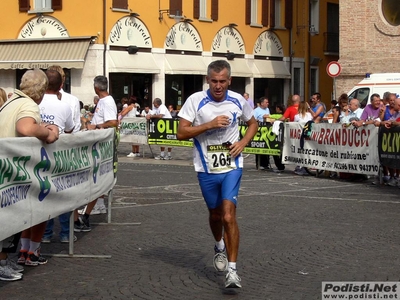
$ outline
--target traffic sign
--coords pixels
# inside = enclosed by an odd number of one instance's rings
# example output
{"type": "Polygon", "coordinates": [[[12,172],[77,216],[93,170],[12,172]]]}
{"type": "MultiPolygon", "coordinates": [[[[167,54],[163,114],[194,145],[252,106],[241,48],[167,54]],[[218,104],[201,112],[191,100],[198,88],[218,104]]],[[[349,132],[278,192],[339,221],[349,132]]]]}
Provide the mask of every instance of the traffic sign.
{"type": "Polygon", "coordinates": [[[337,77],[341,72],[341,66],[338,62],[334,61],[333,61],[328,64],[326,69],[327,73],[330,77],[337,77]]]}

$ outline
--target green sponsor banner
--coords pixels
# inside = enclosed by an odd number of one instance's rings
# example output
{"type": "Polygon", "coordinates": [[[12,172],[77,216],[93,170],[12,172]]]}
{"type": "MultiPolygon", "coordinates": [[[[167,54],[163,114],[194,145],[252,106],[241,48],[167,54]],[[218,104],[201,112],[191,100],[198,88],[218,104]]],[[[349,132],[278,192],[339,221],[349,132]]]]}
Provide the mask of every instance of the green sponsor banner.
{"type": "MultiPolygon", "coordinates": [[[[284,128],[283,123],[279,123],[277,127],[278,134],[273,133],[273,124],[265,122],[263,123],[259,122],[259,126],[258,131],[253,138],[247,145],[242,153],[250,154],[273,155],[279,156],[283,147],[284,128]]],[[[248,127],[246,123],[242,122],[239,125],[240,139],[244,136],[246,132],[248,127]]]]}
{"type": "MultiPolygon", "coordinates": [[[[283,146],[283,134],[284,128],[282,122],[277,129],[280,132],[277,134],[273,133],[273,127],[271,123],[259,123],[258,131],[254,137],[244,149],[243,153],[251,154],[274,155],[278,156],[281,154],[281,150],[283,146]]],[[[151,145],[172,146],[189,147],[193,147],[193,142],[190,140],[177,140],[176,136],[179,123],[179,119],[153,119],[149,121],[148,140],[148,144],[151,145]]],[[[239,125],[240,139],[244,136],[248,127],[246,123],[242,122],[239,125]]]]}
{"type": "Polygon", "coordinates": [[[148,138],[148,144],[151,145],[174,146],[185,147],[193,147],[193,142],[189,140],[177,140],[176,136],[179,123],[179,119],[151,119],[149,123],[148,138]]]}

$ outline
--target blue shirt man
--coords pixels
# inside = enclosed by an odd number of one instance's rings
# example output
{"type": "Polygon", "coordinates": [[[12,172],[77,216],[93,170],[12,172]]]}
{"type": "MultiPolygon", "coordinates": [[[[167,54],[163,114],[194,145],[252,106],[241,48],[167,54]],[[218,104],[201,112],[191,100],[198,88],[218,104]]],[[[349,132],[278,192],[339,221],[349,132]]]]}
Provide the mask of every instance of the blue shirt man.
{"type": "Polygon", "coordinates": [[[259,106],[254,110],[253,114],[256,120],[260,122],[265,122],[268,117],[269,117],[270,113],[270,111],[268,107],[269,105],[269,101],[267,97],[262,97],[258,100],[259,106]]]}

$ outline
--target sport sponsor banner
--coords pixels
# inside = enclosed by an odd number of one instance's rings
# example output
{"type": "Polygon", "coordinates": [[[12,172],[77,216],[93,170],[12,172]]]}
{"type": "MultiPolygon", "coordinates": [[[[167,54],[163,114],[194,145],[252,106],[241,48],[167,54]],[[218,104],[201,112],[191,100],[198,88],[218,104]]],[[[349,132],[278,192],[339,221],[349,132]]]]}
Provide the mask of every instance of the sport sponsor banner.
{"type": "Polygon", "coordinates": [[[379,154],[380,160],[382,165],[385,166],[396,169],[400,169],[400,127],[394,127],[389,129],[381,125],[379,132],[379,154]]]}
{"type": "Polygon", "coordinates": [[[120,133],[120,142],[126,142],[136,144],[140,144],[147,145],[147,119],[143,118],[124,118],[121,120],[120,133]]]}
{"type": "MultiPolygon", "coordinates": [[[[278,128],[279,132],[278,136],[272,131],[273,127],[270,123],[260,123],[258,131],[254,137],[244,149],[243,153],[255,154],[280,155],[283,144],[283,123],[278,128]]],[[[177,140],[176,136],[179,123],[179,119],[153,119],[149,121],[148,140],[148,144],[153,144],[165,146],[174,146],[193,147],[193,142],[190,140],[177,140]]],[[[240,139],[244,136],[248,127],[246,123],[242,122],[239,125],[240,139]]]]}
{"type": "Polygon", "coordinates": [[[55,217],[65,212],[70,211],[95,199],[111,190],[115,183],[114,174],[115,163],[114,152],[114,129],[106,129],[81,132],[61,135],[58,141],[52,144],[44,144],[36,138],[2,138],[0,152],[0,240],[4,239],[34,225],[55,217]]]}
{"type": "Polygon", "coordinates": [[[152,144],[166,146],[193,147],[193,142],[190,140],[179,140],[176,138],[179,123],[179,119],[151,119],[148,125],[148,144],[150,145],[152,144]]]}
{"type": "MultiPolygon", "coordinates": [[[[259,122],[259,126],[257,132],[253,138],[247,145],[244,149],[243,153],[253,154],[274,155],[278,156],[281,154],[281,150],[283,146],[284,134],[284,127],[282,122],[279,123],[278,128],[278,134],[273,133],[273,124],[265,122],[263,123],[259,122]]],[[[244,136],[247,130],[248,126],[245,122],[240,122],[239,127],[240,139],[244,136]]]]}
{"type": "Polygon", "coordinates": [[[354,173],[370,175],[374,175],[378,174],[379,168],[378,141],[378,128],[372,125],[355,128],[344,128],[339,124],[320,123],[316,124],[312,124],[312,128],[309,137],[303,138],[303,126],[297,123],[291,122],[285,124],[285,132],[282,162],[285,164],[294,164],[305,167],[345,173],[354,173]],[[305,143],[301,148],[301,141],[305,143]]]}

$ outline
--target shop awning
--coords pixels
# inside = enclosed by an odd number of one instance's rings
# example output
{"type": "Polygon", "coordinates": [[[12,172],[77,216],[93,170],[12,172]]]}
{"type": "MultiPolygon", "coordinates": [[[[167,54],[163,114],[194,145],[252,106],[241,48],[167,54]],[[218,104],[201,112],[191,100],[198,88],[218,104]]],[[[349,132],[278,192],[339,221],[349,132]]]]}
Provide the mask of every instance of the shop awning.
{"type": "Polygon", "coordinates": [[[130,54],[126,51],[109,51],[108,58],[109,56],[109,72],[128,73],[141,73],[156,74],[160,73],[160,68],[156,63],[153,57],[153,53],[142,52],[138,52],[135,54],[130,54]]]}
{"type": "Polygon", "coordinates": [[[254,77],[259,78],[275,78],[290,79],[291,77],[290,73],[287,69],[284,62],[283,61],[269,60],[254,60],[254,64],[255,68],[254,77]]]}
{"type": "Polygon", "coordinates": [[[165,74],[175,75],[179,74],[207,75],[207,67],[204,62],[202,56],[188,55],[166,54],[165,74]]]}
{"type": "Polygon", "coordinates": [[[59,65],[64,68],[77,68],[82,69],[84,66],[86,53],[91,42],[92,37],[80,37],[78,38],[48,39],[14,40],[0,41],[0,69],[26,69],[39,68],[46,69],[52,65],[59,65]]]}
{"type": "Polygon", "coordinates": [[[228,61],[231,66],[231,76],[236,77],[253,77],[253,73],[248,66],[245,59],[235,58],[234,60],[230,60],[228,61]]]}

